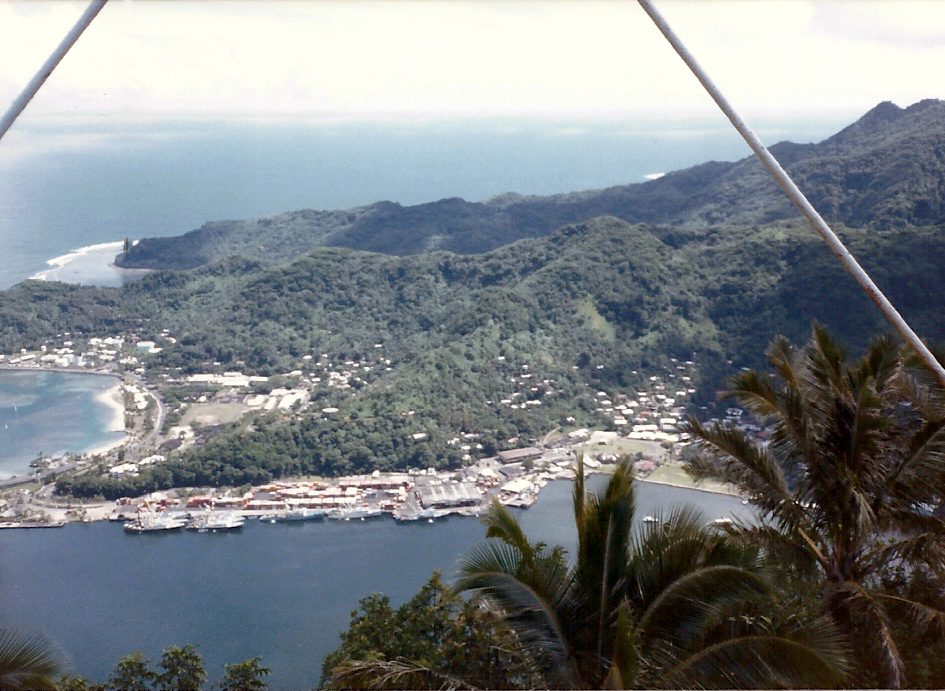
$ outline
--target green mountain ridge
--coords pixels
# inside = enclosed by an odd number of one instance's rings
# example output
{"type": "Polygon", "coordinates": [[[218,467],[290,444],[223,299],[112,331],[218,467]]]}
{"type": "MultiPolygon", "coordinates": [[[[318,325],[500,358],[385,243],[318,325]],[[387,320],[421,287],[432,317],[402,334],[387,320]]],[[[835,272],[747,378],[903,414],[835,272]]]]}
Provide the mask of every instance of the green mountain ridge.
{"type": "MultiPolygon", "coordinates": [[[[439,250],[463,254],[482,253],[524,238],[543,236],[563,226],[607,214],[632,223],[665,224],[702,229],[722,224],[763,224],[796,217],[795,211],[753,156],[734,162],[710,162],[668,174],[655,181],[540,197],[506,194],[480,203],[454,198],[407,207],[388,201],[345,211],[293,211],[262,219],[213,222],[179,237],[145,238],[116,260],[120,266],[146,268],[194,268],[237,254],[268,263],[284,263],[318,246],[336,246],[395,255],[407,255],[439,250]]],[[[945,102],[929,99],[903,109],[885,101],[850,126],[818,144],[777,143],[770,148],[827,220],[849,226],[885,229],[906,225],[918,227],[945,224],[945,102]]]]}

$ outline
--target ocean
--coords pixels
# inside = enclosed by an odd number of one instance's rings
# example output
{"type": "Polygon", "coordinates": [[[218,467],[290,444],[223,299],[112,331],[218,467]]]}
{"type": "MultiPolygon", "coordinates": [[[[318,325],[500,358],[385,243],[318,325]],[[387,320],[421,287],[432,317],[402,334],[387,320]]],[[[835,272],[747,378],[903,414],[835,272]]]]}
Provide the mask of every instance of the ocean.
{"type": "MultiPolygon", "coordinates": [[[[339,638],[359,600],[374,592],[384,592],[396,606],[410,598],[437,568],[451,580],[458,559],[485,536],[478,519],[453,517],[434,524],[398,524],[390,520],[269,525],[249,520],[240,533],[204,534],[190,532],[162,535],[124,535],[120,523],[74,524],[60,529],[0,531],[0,625],[39,630],[56,640],[72,658],[75,673],[103,682],[120,657],[137,650],[156,661],[165,647],[194,642],[202,653],[211,682],[220,679],[223,665],[259,655],[264,666],[271,668],[270,687],[279,691],[316,688],[324,656],[339,645],[339,638]]],[[[543,489],[535,506],[518,513],[528,535],[573,550],[576,541],[571,510],[571,482],[557,481],[543,489]]],[[[733,497],[645,483],[637,483],[637,518],[686,502],[701,506],[707,520],[731,516],[749,517],[749,509],[733,497]]],[[[600,487],[606,478],[594,475],[588,485],[600,487]]]]}

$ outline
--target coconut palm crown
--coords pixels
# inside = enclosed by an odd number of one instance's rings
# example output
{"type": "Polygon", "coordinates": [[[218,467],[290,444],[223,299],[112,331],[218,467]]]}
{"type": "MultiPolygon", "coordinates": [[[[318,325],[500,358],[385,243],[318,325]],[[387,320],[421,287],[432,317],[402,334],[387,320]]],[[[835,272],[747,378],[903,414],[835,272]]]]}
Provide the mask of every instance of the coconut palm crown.
{"type": "Polygon", "coordinates": [[[630,465],[622,462],[602,492],[590,495],[586,490],[580,460],[574,490],[574,512],[579,544],[572,564],[563,549],[529,541],[514,516],[495,502],[485,518],[490,539],[471,551],[461,563],[458,589],[475,592],[501,611],[536,659],[550,688],[678,688],[825,687],[840,684],[846,671],[843,642],[827,619],[792,615],[771,589],[757,549],[705,526],[704,519],[692,508],[675,509],[654,523],[634,525],[634,487],[630,465]]]}
{"type": "Polygon", "coordinates": [[[901,687],[906,680],[903,659],[894,637],[894,620],[918,627],[945,624],[945,613],[889,589],[892,575],[907,579],[922,573],[933,582],[945,583],[945,523],[931,511],[941,502],[945,485],[945,420],[942,389],[887,337],[875,340],[861,359],[850,363],[841,347],[816,323],[810,345],[797,349],[781,336],[767,351],[773,373],[744,372],[733,378],[730,394],[771,429],[769,444],[756,443],[744,432],[720,422],[707,426],[693,419],[688,423],[699,449],[687,467],[695,476],[719,479],[736,485],[760,509],[761,523],[738,526],[734,531],[796,569],[796,575],[816,581],[823,608],[854,643],[863,669],[885,687],[901,687]]]}

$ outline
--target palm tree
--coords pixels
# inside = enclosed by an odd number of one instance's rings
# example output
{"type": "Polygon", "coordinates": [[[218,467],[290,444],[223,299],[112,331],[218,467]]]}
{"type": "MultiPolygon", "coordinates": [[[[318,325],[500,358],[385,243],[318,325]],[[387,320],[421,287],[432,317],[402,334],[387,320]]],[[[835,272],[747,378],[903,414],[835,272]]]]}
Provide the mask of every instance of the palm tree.
{"type": "Polygon", "coordinates": [[[56,689],[55,678],[62,674],[63,656],[55,645],[42,635],[24,633],[8,628],[0,628],[0,691],[17,691],[31,689],[56,689]]]}
{"type": "Polygon", "coordinates": [[[816,579],[823,608],[850,638],[859,654],[862,669],[869,670],[883,686],[898,688],[905,682],[904,662],[894,636],[896,618],[912,625],[945,624],[945,612],[909,599],[887,587],[896,579],[903,583],[920,573],[941,584],[945,571],[945,524],[930,511],[942,499],[945,475],[945,420],[942,391],[927,373],[910,367],[910,360],[886,337],[872,342],[862,360],[849,364],[843,351],[821,326],[814,324],[812,343],[800,350],[781,337],[767,351],[774,375],[748,371],[734,378],[730,394],[774,429],[768,446],[754,443],[744,432],[718,423],[707,427],[692,419],[688,424],[700,447],[688,467],[696,477],[711,477],[735,484],[760,509],[761,521],[754,525],[739,525],[735,531],[786,564],[793,564],[799,576],[816,579]]]}
{"type": "Polygon", "coordinates": [[[506,613],[507,620],[544,670],[547,683],[554,688],[627,688],[635,685],[670,688],[701,686],[718,688],[832,686],[841,682],[846,670],[843,646],[834,628],[824,619],[791,616],[772,590],[756,549],[706,526],[696,510],[678,509],[637,531],[631,530],[635,507],[632,474],[628,462],[622,462],[601,494],[589,495],[584,488],[583,463],[579,462],[574,491],[574,514],[579,536],[575,563],[569,564],[563,549],[529,541],[514,517],[496,502],[485,517],[490,540],[472,551],[461,563],[458,589],[477,592],[506,613]]]}

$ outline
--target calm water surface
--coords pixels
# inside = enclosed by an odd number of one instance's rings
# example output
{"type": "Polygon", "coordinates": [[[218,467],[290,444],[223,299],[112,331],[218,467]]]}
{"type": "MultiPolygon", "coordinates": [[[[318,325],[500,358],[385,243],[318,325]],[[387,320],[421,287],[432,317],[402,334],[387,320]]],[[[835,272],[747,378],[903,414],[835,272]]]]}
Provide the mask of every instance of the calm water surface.
{"type": "MultiPolygon", "coordinates": [[[[165,646],[193,642],[200,647],[212,682],[221,676],[223,664],[258,655],[273,672],[270,681],[273,689],[306,689],[318,684],[323,656],[338,646],[338,633],[345,628],[359,599],[373,592],[385,592],[398,604],[413,595],[436,568],[451,577],[458,559],[485,534],[477,519],[451,518],[441,523],[397,524],[390,520],[272,525],[249,521],[240,534],[125,535],[119,524],[71,525],[61,529],[0,531],[0,624],[40,630],[56,639],[71,655],[77,673],[102,681],[120,657],[137,649],[156,660],[165,646]]],[[[575,539],[570,500],[571,482],[554,482],[544,489],[537,504],[520,515],[530,536],[573,549],[575,539]]],[[[642,483],[638,484],[638,517],[687,501],[700,503],[709,519],[748,511],[736,498],[642,483]]],[[[606,480],[597,476],[592,483],[600,485],[606,480]]]]}

